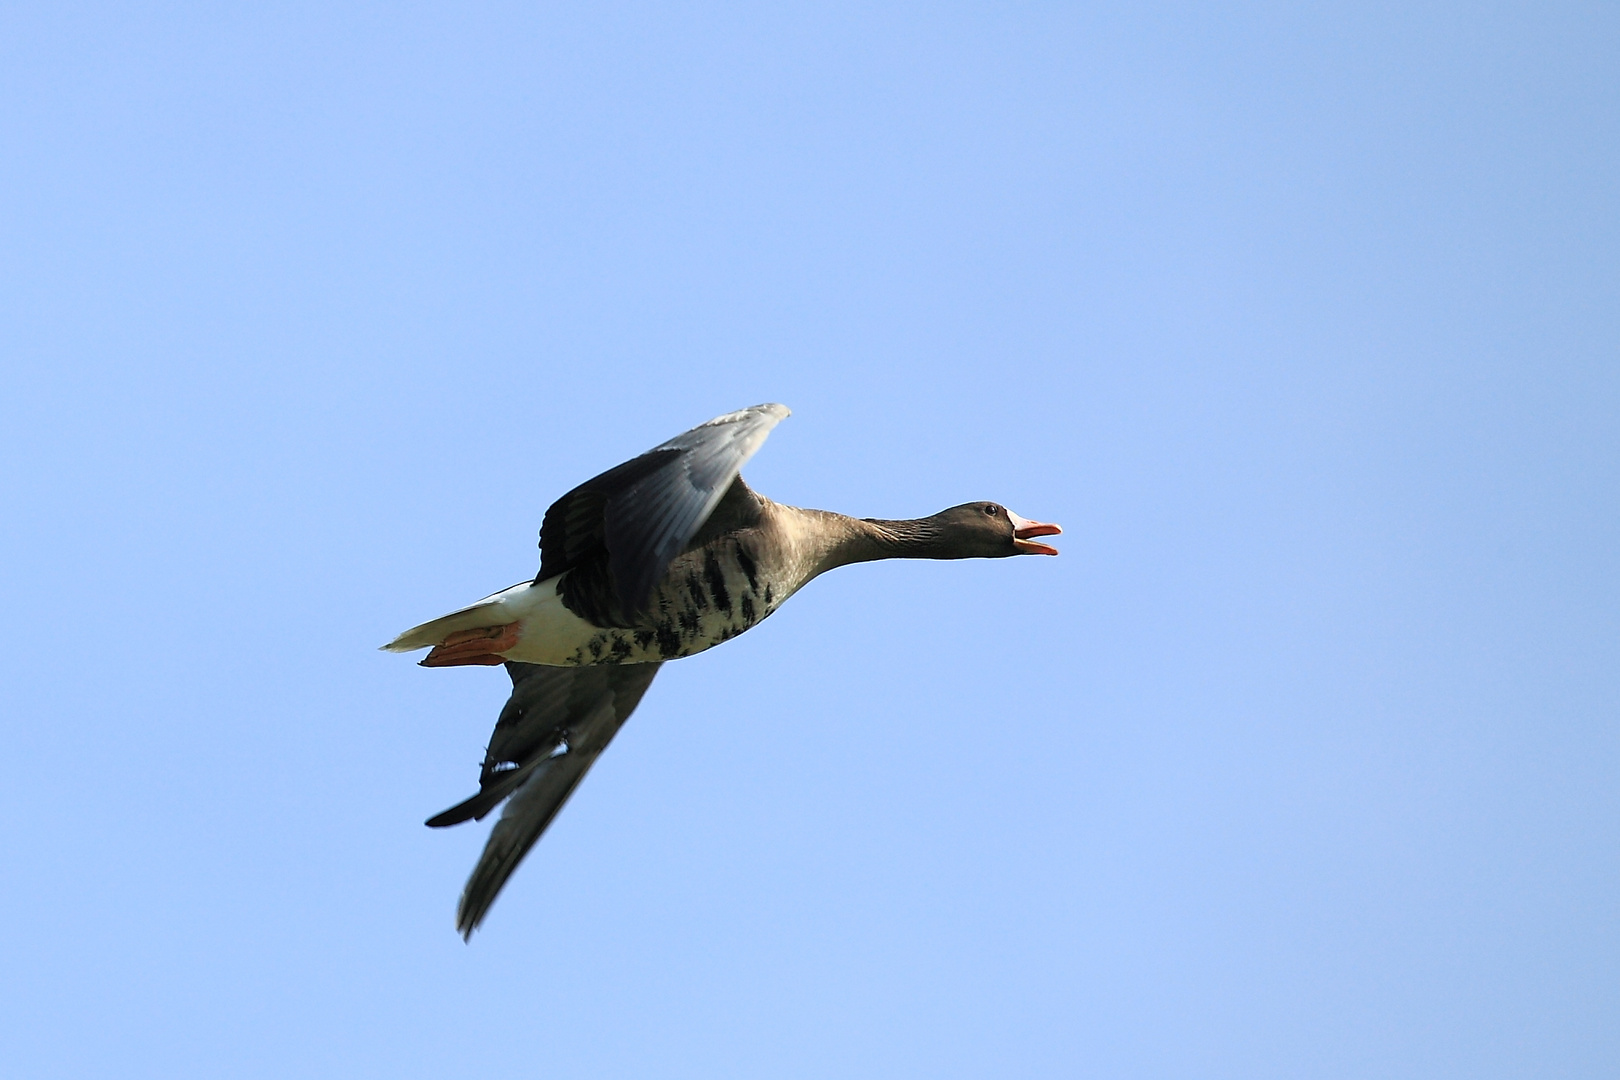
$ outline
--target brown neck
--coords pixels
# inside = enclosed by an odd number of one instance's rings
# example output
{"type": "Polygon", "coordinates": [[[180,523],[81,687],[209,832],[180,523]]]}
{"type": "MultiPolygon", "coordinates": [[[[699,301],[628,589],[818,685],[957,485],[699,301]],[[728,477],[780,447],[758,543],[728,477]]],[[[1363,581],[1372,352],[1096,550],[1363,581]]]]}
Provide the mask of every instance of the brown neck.
{"type": "Polygon", "coordinates": [[[823,569],[859,562],[896,558],[926,558],[940,559],[956,557],[948,552],[936,524],[927,518],[898,520],[860,519],[828,514],[830,518],[840,519],[834,542],[823,559],[823,569]]]}

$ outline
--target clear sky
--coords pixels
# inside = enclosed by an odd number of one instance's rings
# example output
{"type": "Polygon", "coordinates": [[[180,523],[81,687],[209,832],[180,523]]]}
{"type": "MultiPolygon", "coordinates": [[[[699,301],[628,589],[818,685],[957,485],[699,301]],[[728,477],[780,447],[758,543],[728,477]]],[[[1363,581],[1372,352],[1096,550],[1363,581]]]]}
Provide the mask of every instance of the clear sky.
{"type": "Polygon", "coordinates": [[[1590,1078],[1620,1071],[1620,12],[1611,4],[356,5],[326,4],[13,4],[0,11],[0,680],[5,698],[0,773],[0,1070],[17,1077],[1590,1078]],[[980,497],[1065,526],[1060,559],[862,565],[827,576],[746,637],[670,667],[467,946],[453,932],[454,903],[488,824],[430,832],[420,822],[469,794],[507,679],[498,669],[424,670],[375,648],[403,628],[532,575],[543,509],[568,487],[712,415],[767,400],[793,407],[745,475],[777,500],[871,516],[914,516],[980,497]]]}

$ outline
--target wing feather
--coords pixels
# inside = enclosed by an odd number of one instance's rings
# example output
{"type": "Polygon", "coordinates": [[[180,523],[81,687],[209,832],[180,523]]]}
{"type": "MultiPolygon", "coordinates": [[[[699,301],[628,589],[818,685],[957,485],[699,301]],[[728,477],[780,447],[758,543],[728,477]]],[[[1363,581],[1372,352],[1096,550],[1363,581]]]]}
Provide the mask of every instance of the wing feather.
{"type": "Polygon", "coordinates": [[[514,690],[500,716],[487,751],[478,794],[427,821],[429,826],[442,827],[484,816],[510,796],[463,891],[457,914],[457,929],[468,939],[484,918],[506,881],[545,831],[589,769],[639,703],[660,664],[610,665],[570,668],[508,663],[514,690]]]}
{"type": "Polygon", "coordinates": [[[746,463],[789,410],[780,404],[764,404],[714,418],[577,487],[553,504],[546,514],[541,532],[541,580],[572,568],[590,556],[606,551],[621,610],[632,615],[643,610],[653,589],[673,559],[697,533],[746,463]]]}

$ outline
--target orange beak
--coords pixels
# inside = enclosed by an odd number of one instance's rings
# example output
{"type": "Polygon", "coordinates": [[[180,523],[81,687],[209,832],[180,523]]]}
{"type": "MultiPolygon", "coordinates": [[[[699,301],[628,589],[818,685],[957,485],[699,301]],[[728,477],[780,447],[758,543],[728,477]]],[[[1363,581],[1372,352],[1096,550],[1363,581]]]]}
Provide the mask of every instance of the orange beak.
{"type": "Polygon", "coordinates": [[[1017,552],[1023,554],[1059,555],[1058,550],[1048,545],[1034,541],[1033,537],[1061,534],[1062,528],[1056,524],[1042,523],[1024,519],[1008,510],[1008,515],[1014,528],[1014,545],[1017,552]]]}

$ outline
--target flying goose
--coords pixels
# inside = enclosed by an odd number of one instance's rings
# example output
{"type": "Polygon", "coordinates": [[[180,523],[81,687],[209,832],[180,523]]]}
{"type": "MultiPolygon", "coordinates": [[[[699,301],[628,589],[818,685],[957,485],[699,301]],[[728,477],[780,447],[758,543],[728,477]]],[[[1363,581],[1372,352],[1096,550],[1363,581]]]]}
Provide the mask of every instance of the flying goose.
{"type": "Polygon", "coordinates": [[[1061,533],[1059,526],[1026,520],[993,501],[962,504],[922,519],[862,519],[775,503],[749,488],[738,472],[790,410],[779,404],[762,404],[717,417],[572,489],[547,509],[540,532],[541,565],[536,577],[403,633],[382,648],[395,653],[430,648],[422,666],[505,665],[514,685],[488,745],[477,794],[425,822],[434,828],[481,818],[507,801],[457,906],[457,931],[470,940],[504,884],[640,701],[662,662],[702,652],[752,628],[816,575],[844,564],[890,558],[949,559],[1059,553],[1034,538],[1061,533]]]}

